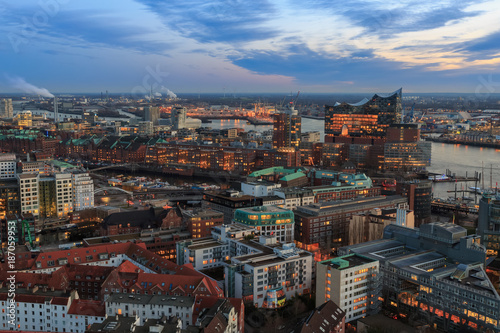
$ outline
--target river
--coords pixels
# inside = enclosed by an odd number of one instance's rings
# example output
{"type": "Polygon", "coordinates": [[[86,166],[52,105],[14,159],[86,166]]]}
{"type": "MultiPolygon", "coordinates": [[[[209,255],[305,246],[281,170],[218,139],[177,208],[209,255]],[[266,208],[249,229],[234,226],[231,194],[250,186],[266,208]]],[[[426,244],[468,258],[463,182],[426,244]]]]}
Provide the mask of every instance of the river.
{"type": "MultiPolygon", "coordinates": [[[[447,168],[458,176],[473,176],[476,171],[482,174],[485,189],[490,187],[490,172],[491,174],[491,186],[496,187],[496,182],[500,182],[500,150],[491,148],[484,148],[471,146],[436,143],[432,142],[432,150],[431,165],[427,171],[444,174],[447,168]]],[[[208,126],[215,129],[242,128],[246,131],[253,130],[261,132],[272,129],[272,125],[257,126],[248,124],[245,120],[213,120],[208,124],[203,124],[203,126],[208,126]]],[[[302,118],[302,132],[313,131],[320,131],[322,142],[324,139],[324,120],[302,118]]],[[[435,183],[433,189],[435,197],[446,198],[453,195],[455,194],[446,192],[455,188],[455,183],[435,183]]],[[[457,183],[457,189],[460,190],[475,186],[474,182],[462,183],[457,183]]],[[[466,193],[465,196],[473,197],[473,194],[466,193]]],[[[483,188],[482,181],[477,186],[483,188]]]]}

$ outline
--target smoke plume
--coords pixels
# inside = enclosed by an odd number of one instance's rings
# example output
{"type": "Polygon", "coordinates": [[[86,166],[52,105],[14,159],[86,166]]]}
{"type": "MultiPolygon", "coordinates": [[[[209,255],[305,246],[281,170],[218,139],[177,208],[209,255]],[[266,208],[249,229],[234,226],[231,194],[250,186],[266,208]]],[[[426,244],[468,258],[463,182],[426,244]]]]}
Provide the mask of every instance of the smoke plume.
{"type": "Polygon", "coordinates": [[[25,81],[23,78],[19,77],[10,77],[6,75],[7,80],[9,81],[10,85],[17,89],[21,90],[26,93],[38,95],[49,98],[51,98],[55,97],[54,95],[50,93],[47,89],[37,87],[25,81]]]}
{"type": "Polygon", "coordinates": [[[170,98],[177,98],[177,95],[173,92],[167,88],[162,86],[161,89],[161,90],[166,92],[167,96],[170,98]]]}

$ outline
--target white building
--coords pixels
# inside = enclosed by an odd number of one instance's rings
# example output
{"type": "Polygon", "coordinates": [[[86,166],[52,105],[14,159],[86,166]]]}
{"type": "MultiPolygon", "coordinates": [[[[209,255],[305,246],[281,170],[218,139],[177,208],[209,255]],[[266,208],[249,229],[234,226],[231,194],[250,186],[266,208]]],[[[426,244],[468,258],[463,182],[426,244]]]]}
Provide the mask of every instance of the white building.
{"type": "Polygon", "coordinates": [[[313,274],[313,254],[295,247],[294,243],[284,244],[280,246],[274,242],[269,242],[269,237],[260,237],[261,243],[267,243],[267,245],[262,244],[262,248],[267,248],[264,252],[232,257],[231,264],[227,264],[225,268],[225,285],[228,296],[242,298],[246,301],[252,301],[256,307],[277,308],[283,306],[286,300],[298,295],[311,293],[313,274]]]}
{"type": "Polygon", "coordinates": [[[274,196],[275,195],[285,200],[283,208],[290,209],[295,209],[296,207],[308,205],[314,203],[315,196],[312,190],[308,189],[286,188],[280,188],[282,189],[277,189],[273,191],[274,196]]]}
{"type": "Polygon", "coordinates": [[[212,238],[194,239],[177,242],[177,264],[182,265],[190,262],[196,270],[201,270],[223,266],[224,262],[228,261],[231,256],[236,256],[244,254],[262,252],[248,244],[238,242],[245,237],[254,234],[256,229],[237,224],[226,225],[214,226],[212,233],[212,238]]]}
{"type": "Polygon", "coordinates": [[[94,185],[93,181],[88,172],[78,171],[72,173],[73,181],[73,206],[75,211],[79,211],[92,208],[94,207],[94,185]]]}
{"type": "Polygon", "coordinates": [[[160,295],[146,295],[124,294],[112,294],[106,301],[106,312],[108,316],[123,315],[127,317],[132,316],[139,316],[141,326],[148,319],[159,319],[165,316],[175,316],[181,319],[183,329],[192,324],[192,318],[195,302],[195,297],[160,295]]]}
{"type": "Polygon", "coordinates": [[[380,284],[378,280],[379,266],[379,261],[368,258],[357,254],[353,254],[324,261],[317,264],[316,277],[316,307],[329,300],[331,300],[341,308],[346,314],[346,323],[364,317],[377,306],[380,284]]]}
{"type": "Polygon", "coordinates": [[[271,196],[275,189],[281,188],[281,184],[261,180],[257,180],[259,181],[251,182],[241,183],[241,191],[246,195],[250,195],[254,196],[259,197],[271,196]]]}
{"type": "Polygon", "coordinates": [[[35,161],[31,162],[22,162],[22,173],[24,174],[29,173],[34,174],[38,174],[41,176],[48,175],[52,173],[54,171],[51,165],[46,163],[43,161],[35,161]]]}
{"type": "Polygon", "coordinates": [[[68,216],[69,213],[73,212],[73,195],[72,174],[61,174],[55,174],[56,186],[56,197],[57,217],[62,218],[68,216]]]}
{"type": "MultiPolygon", "coordinates": [[[[10,330],[13,328],[18,331],[35,331],[58,332],[73,332],[83,333],[88,325],[104,321],[104,307],[96,301],[79,300],[76,291],[72,291],[69,297],[57,292],[23,291],[16,290],[15,307],[16,314],[15,321],[15,327],[9,324],[10,319],[8,310],[0,312],[0,326],[2,330],[10,330]]],[[[7,293],[5,292],[0,294],[5,296],[0,303],[1,309],[8,309],[7,293]]]]}
{"type": "Polygon", "coordinates": [[[39,216],[39,174],[20,174],[18,176],[20,189],[21,209],[21,214],[31,213],[35,217],[39,216]]]}
{"type": "Polygon", "coordinates": [[[12,99],[3,99],[1,100],[0,109],[0,117],[3,118],[13,118],[13,108],[12,99]]]}
{"type": "Polygon", "coordinates": [[[14,154],[0,154],[0,179],[15,179],[16,177],[16,155],[14,154]]]}

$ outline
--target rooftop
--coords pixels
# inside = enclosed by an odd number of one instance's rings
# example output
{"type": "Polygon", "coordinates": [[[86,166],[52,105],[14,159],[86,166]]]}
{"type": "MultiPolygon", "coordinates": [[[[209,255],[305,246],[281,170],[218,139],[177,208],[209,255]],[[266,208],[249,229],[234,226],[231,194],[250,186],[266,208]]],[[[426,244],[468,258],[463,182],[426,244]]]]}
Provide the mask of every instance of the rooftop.
{"type": "Polygon", "coordinates": [[[140,304],[163,305],[169,306],[184,307],[189,307],[193,306],[195,301],[195,297],[179,296],[155,295],[147,295],[125,294],[111,294],[105,303],[117,303],[140,304]]]}
{"type": "Polygon", "coordinates": [[[331,266],[336,269],[341,270],[355,267],[371,263],[377,262],[377,260],[366,257],[356,254],[352,254],[350,255],[344,256],[336,258],[321,262],[321,264],[326,264],[331,266]]]}

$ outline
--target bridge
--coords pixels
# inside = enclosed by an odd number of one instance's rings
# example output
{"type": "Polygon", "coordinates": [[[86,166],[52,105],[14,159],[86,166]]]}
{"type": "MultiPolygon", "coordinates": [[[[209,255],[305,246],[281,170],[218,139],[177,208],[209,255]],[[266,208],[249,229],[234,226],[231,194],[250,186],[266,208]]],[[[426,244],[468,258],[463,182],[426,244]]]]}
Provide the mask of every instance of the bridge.
{"type": "Polygon", "coordinates": [[[102,187],[104,188],[99,188],[94,190],[94,194],[96,194],[107,191],[119,191],[125,193],[129,195],[133,198],[134,193],[129,191],[127,191],[121,188],[117,187],[102,187]]]}
{"type": "Polygon", "coordinates": [[[136,167],[137,165],[138,164],[130,163],[125,163],[121,164],[113,164],[96,168],[94,169],[89,169],[89,173],[93,173],[99,171],[107,169],[125,167],[136,167]]]}
{"type": "Polygon", "coordinates": [[[455,212],[459,212],[467,214],[471,213],[472,214],[477,214],[479,209],[474,206],[468,206],[470,205],[452,203],[433,200],[431,203],[431,211],[434,213],[442,213],[455,212]]]}

